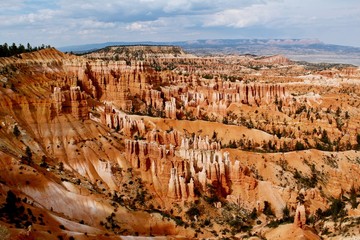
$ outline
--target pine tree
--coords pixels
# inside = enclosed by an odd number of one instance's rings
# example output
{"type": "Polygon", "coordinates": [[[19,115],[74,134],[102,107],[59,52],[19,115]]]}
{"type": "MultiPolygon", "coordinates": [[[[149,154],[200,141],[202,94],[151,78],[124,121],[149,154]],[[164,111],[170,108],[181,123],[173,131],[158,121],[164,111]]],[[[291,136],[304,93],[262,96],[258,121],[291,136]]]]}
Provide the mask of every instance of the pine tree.
{"type": "Polygon", "coordinates": [[[359,203],[357,201],[357,196],[356,191],[354,186],[354,184],[350,190],[350,200],[351,206],[353,209],[357,208],[357,207],[359,203]]]}
{"type": "Polygon", "coordinates": [[[13,130],[13,134],[17,137],[19,137],[21,134],[20,130],[19,130],[17,125],[15,125],[13,130]]]}
{"type": "Polygon", "coordinates": [[[14,220],[13,219],[16,215],[17,209],[16,202],[18,201],[16,196],[10,189],[7,193],[6,202],[2,210],[6,213],[7,213],[10,220],[14,220]]]}
{"type": "Polygon", "coordinates": [[[32,160],[32,154],[31,150],[29,146],[27,146],[25,151],[26,157],[29,162],[32,160]]]}

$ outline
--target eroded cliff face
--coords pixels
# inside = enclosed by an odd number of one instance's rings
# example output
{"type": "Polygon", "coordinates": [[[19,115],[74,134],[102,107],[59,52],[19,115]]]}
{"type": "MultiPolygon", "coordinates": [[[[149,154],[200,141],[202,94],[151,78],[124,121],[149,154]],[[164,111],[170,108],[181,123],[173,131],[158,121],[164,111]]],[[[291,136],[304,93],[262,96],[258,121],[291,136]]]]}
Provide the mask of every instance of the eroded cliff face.
{"type": "Polygon", "coordinates": [[[54,92],[52,96],[54,103],[52,107],[56,115],[63,114],[69,114],[73,115],[76,119],[81,120],[85,120],[89,118],[88,108],[86,99],[87,95],[83,92],[81,92],[80,87],[76,86],[77,87],[70,87],[70,90],[66,90],[64,91],[57,87],[54,87],[54,92]]]}
{"type": "Polygon", "coordinates": [[[106,62],[100,61],[84,61],[84,59],[75,59],[77,60],[67,61],[64,65],[64,70],[67,76],[63,80],[63,84],[73,86],[78,86],[92,97],[104,101],[110,101],[116,106],[125,111],[134,113],[139,112],[175,119],[179,116],[183,116],[189,112],[196,114],[190,107],[198,107],[208,111],[208,114],[225,115],[229,106],[233,103],[239,103],[253,105],[268,104],[276,99],[281,100],[285,103],[288,96],[284,87],[279,84],[247,84],[243,82],[234,83],[217,78],[208,82],[202,82],[200,77],[193,75],[184,77],[173,72],[156,72],[147,63],[141,62],[131,62],[131,66],[126,65],[125,62],[120,62],[110,61],[106,62]]]}
{"type": "MultiPolygon", "coordinates": [[[[337,203],[341,210],[336,217],[343,217],[343,211],[348,210],[350,220],[358,216],[356,193],[360,186],[354,179],[359,176],[358,129],[359,114],[357,101],[359,70],[352,68],[312,72],[280,56],[268,57],[235,56],[200,58],[172,52],[168,48],[162,53],[149,53],[145,59],[115,60],[111,50],[87,58],[64,54],[52,49],[0,59],[0,124],[1,148],[0,201],[5,202],[9,189],[24,201],[15,203],[19,209],[22,205],[43,216],[44,224],[34,221],[33,226],[39,233],[28,233],[47,238],[46,225],[59,234],[69,234],[54,226],[61,225],[74,235],[74,231],[91,234],[95,238],[105,233],[117,235],[180,235],[186,238],[244,236],[243,228],[255,226],[251,233],[262,237],[276,234],[266,225],[274,221],[295,222],[287,227],[303,233],[307,231],[306,219],[315,219],[312,227],[321,235],[323,230],[320,221],[337,203]],[[345,197],[353,199],[343,204],[345,197]],[[331,83],[331,89],[324,83],[331,83]]],[[[8,226],[16,223],[6,220],[9,215],[1,215],[1,221],[8,226]]],[[[20,227],[27,227],[26,222],[16,218],[20,227]]],[[[334,228],[334,234],[342,234],[334,228]]]]}

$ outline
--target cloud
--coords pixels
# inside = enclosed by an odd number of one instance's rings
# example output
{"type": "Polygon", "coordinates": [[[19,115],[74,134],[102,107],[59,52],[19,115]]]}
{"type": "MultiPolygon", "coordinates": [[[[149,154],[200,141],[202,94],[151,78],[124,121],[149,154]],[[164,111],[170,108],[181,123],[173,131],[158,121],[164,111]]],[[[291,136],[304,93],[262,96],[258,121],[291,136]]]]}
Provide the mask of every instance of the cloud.
{"type": "Polygon", "coordinates": [[[30,25],[38,23],[41,24],[46,24],[45,20],[46,21],[53,19],[57,14],[57,12],[52,10],[47,9],[43,9],[35,13],[24,14],[12,16],[0,16],[0,26],[7,26],[26,25],[30,25]]]}
{"type": "Polygon", "coordinates": [[[227,9],[205,17],[204,24],[205,27],[212,26],[223,26],[240,28],[247,27],[253,25],[259,24],[263,24],[273,19],[273,16],[275,16],[277,11],[273,5],[267,4],[257,4],[251,6],[240,9],[227,9]]]}
{"type": "Polygon", "coordinates": [[[126,29],[132,31],[147,31],[151,28],[149,28],[149,24],[139,22],[136,22],[132,23],[126,26],[126,29]]]}
{"type": "Polygon", "coordinates": [[[5,11],[9,11],[18,10],[24,7],[25,5],[25,0],[2,0],[0,3],[0,9],[5,12],[5,11]]]}
{"type": "Polygon", "coordinates": [[[354,31],[360,23],[360,9],[357,0],[346,0],[342,1],[330,0],[301,0],[171,0],[134,0],[128,1],[110,0],[104,1],[88,0],[0,0],[0,39],[10,42],[31,41],[61,46],[75,44],[79,41],[78,35],[87,37],[81,38],[81,43],[99,42],[105,39],[112,41],[125,41],[138,40],[136,34],[141,34],[142,40],[188,40],[212,38],[244,38],[251,37],[262,38],[266,37],[275,38],[287,37],[292,38],[302,37],[309,38],[326,38],[344,42],[348,39],[353,42],[360,38],[360,33],[354,31]],[[340,31],[349,34],[345,40],[346,34],[335,34],[340,31]]]}
{"type": "Polygon", "coordinates": [[[27,21],[31,23],[47,21],[48,20],[50,20],[56,16],[57,12],[52,10],[46,9],[42,9],[35,13],[31,13],[20,17],[20,20],[23,22],[27,21]]]}
{"type": "Polygon", "coordinates": [[[82,28],[99,29],[108,29],[116,27],[116,23],[112,22],[107,22],[99,21],[91,19],[85,19],[81,21],[80,19],[79,24],[82,28]]]}

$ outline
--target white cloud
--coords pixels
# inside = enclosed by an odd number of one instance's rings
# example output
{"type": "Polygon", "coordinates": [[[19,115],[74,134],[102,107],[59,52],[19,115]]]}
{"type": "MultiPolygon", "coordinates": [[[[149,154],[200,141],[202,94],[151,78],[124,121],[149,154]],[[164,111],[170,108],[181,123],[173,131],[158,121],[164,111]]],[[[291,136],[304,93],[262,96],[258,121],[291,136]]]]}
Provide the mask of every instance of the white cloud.
{"type": "Polygon", "coordinates": [[[25,6],[25,0],[2,0],[0,3],[0,9],[8,11],[9,10],[18,10],[25,6]]]}
{"type": "Polygon", "coordinates": [[[41,24],[46,24],[45,20],[46,21],[53,19],[58,13],[57,11],[46,9],[42,10],[37,11],[39,12],[33,13],[25,14],[10,16],[0,16],[0,26],[9,26],[26,25],[38,23],[41,24]]]}
{"type": "Polygon", "coordinates": [[[116,27],[116,24],[112,22],[107,22],[99,21],[91,19],[84,19],[86,20],[81,20],[80,19],[79,24],[82,28],[99,29],[107,29],[116,27]]]}
{"type": "Polygon", "coordinates": [[[140,21],[134,22],[130,24],[127,24],[125,27],[126,30],[134,32],[145,32],[154,33],[162,29],[167,29],[171,24],[173,20],[172,18],[160,18],[154,21],[140,21]]]}
{"type": "Polygon", "coordinates": [[[88,0],[0,0],[0,40],[10,42],[30,42],[34,39],[40,43],[52,44],[60,46],[73,44],[77,44],[79,35],[87,37],[82,38],[81,43],[99,42],[105,39],[112,41],[129,41],[140,34],[143,40],[187,40],[213,38],[256,37],[261,38],[265,37],[280,38],[285,36],[291,38],[300,37],[325,39],[323,37],[340,41],[347,39],[353,42],[360,38],[360,33],[354,30],[360,23],[360,8],[357,0],[346,0],[342,1],[330,0],[240,0],[133,0],[129,1],[121,0],[108,0],[104,1],[88,0]],[[340,30],[344,35],[335,34],[340,30]]]}
{"type": "Polygon", "coordinates": [[[53,10],[47,9],[42,9],[35,13],[31,13],[24,16],[23,19],[24,21],[28,21],[31,23],[37,22],[41,22],[49,20],[53,18],[57,15],[58,12],[53,10]]]}
{"type": "Polygon", "coordinates": [[[149,28],[148,24],[146,24],[139,22],[135,22],[133,23],[132,23],[126,26],[126,29],[132,31],[145,31],[149,30],[149,28]]]}
{"type": "Polygon", "coordinates": [[[252,6],[241,9],[230,9],[224,10],[206,17],[204,22],[204,26],[224,26],[241,28],[264,23],[272,19],[276,12],[275,8],[270,7],[267,5],[261,5],[257,4],[252,6]]]}
{"type": "Polygon", "coordinates": [[[82,30],[78,32],[78,34],[83,35],[88,35],[93,34],[98,32],[96,30],[92,30],[86,29],[87,30],[82,30]]]}

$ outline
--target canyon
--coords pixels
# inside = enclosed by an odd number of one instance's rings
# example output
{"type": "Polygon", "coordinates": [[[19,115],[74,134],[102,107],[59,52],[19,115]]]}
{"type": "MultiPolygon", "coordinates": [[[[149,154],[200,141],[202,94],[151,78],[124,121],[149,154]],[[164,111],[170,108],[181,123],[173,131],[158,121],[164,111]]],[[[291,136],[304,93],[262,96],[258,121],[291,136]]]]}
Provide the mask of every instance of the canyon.
{"type": "Polygon", "coordinates": [[[353,239],[360,235],[360,183],[356,181],[360,176],[360,68],[352,65],[301,64],[281,56],[225,55],[198,56],[184,52],[179,46],[114,46],[79,56],[49,48],[0,59],[0,237],[8,239],[131,239],[135,236],[158,239],[353,239]]]}

